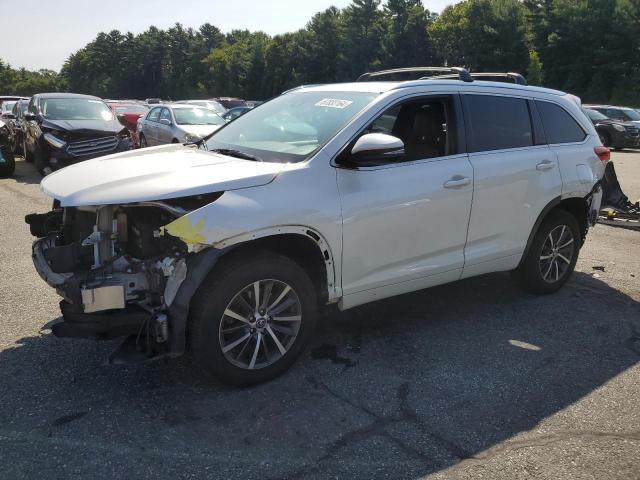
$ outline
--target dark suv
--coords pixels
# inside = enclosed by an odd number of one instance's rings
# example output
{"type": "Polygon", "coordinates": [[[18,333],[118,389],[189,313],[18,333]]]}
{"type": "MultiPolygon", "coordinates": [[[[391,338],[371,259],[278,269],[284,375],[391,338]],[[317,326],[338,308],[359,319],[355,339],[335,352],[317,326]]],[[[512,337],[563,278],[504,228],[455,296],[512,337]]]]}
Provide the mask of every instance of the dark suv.
{"type": "Polygon", "coordinates": [[[107,105],[99,98],[93,96],[64,93],[48,93],[34,95],[29,103],[25,119],[23,147],[26,160],[34,160],[36,167],[41,174],[45,175],[56,169],[84,160],[131,149],[132,145],[129,132],[117,119],[107,105]]]}
{"type": "Polygon", "coordinates": [[[628,148],[640,148],[640,127],[631,122],[624,122],[609,118],[603,114],[596,110],[587,108],[582,109],[594,125],[604,146],[617,149],[628,148]]]}

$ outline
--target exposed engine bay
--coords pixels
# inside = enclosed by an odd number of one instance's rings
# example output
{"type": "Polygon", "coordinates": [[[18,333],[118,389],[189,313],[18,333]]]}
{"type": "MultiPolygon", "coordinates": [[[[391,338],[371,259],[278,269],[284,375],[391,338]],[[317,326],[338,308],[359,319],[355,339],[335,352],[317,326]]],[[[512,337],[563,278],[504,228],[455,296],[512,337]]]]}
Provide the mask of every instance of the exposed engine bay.
{"type": "Polygon", "coordinates": [[[55,335],[66,337],[114,338],[119,336],[136,335],[136,343],[146,342],[148,356],[157,355],[169,337],[169,326],[167,314],[186,275],[189,246],[182,240],[167,233],[163,227],[195,208],[215,200],[219,195],[214,194],[157,202],[148,202],[124,205],[108,205],[96,207],[61,207],[55,202],[51,212],[28,215],[25,219],[37,240],[33,245],[33,260],[39,274],[63,299],[60,304],[63,317],[47,325],[55,335]]]}

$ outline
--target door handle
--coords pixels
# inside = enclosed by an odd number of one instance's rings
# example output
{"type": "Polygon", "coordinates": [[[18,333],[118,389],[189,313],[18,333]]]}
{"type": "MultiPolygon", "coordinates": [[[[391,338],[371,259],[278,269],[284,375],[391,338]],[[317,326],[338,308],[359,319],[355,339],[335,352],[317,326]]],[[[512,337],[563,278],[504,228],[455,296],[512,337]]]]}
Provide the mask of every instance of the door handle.
{"type": "Polygon", "coordinates": [[[463,187],[471,183],[471,179],[468,177],[464,177],[457,175],[444,183],[444,188],[451,189],[463,187]]]}
{"type": "Polygon", "coordinates": [[[548,160],[544,160],[544,161],[536,165],[536,169],[539,171],[547,171],[555,167],[555,164],[548,160]]]}

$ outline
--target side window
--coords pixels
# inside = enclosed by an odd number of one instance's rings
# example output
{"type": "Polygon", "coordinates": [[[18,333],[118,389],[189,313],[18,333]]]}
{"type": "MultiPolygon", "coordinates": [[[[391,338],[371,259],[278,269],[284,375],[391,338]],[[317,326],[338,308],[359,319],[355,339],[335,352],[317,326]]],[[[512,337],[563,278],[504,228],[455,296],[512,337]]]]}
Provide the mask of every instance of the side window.
{"type": "Polygon", "coordinates": [[[582,128],[568,112],[558,105],[553,103],[537,100],[536,105],[541,116],[547,139],[549,144],[555,144],[579,142],[583,141],[586,136],[586,134],[582,128]]]}
{"type": "Polygon", "coordinates": [[[171,114],[168,108],[163,108],[161,113],[160,118],[161,119],[169,120],[170,122],[172,121],[171,114]]]}
{"type": "Polygon", "coordinates": [[[150,121],[157,122],[159,118],[159,113],[160,115],[161,108],[155,107],[157,108],[152,109],[148,115],[147,119],[150,121]]]}
{"type": "Polygon", "coordinates": [[[36,104],[34,99],[32,99],[29,104],[28,109],[29,112],[35,114],[37,114],[37,109],[36,104]]]}
{"type": "Polygon", "coordinates": [[[466,108],[465,112],[468,117],[467,127],[468,133],[468,146],[469,152],[478,152],[533,146],[533,135],[530,114],[527,101],[523,99],[499,96],[483,95],[474,95],[466,94],[464,98],[466,108]]]}
{"type": "Polygon", "coordinates": [[[410,100],[394,106],[388,109],[377,118],[364,130],[362,134],[375,133],[384,133],[401,139],[404,144],[404,156],[393,160],[385,159],[370,162],[372,166],[388,163],[396,163],[440,157],[457,153],[455,147],[454,109],[451,97],[435,97],[410,100]]]}

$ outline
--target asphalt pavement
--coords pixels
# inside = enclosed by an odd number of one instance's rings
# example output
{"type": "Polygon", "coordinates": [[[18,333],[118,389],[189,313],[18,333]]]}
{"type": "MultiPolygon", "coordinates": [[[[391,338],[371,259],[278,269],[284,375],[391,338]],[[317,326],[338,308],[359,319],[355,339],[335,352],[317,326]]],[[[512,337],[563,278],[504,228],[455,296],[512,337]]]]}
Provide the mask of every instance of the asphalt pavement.
{"type": "MultiPolygon", "coordinates": [[[[527,295],[515,287],[506,273],[488,275],[394,298],[324,317],[312,345],[291,370],[273,382],[248,389],[233,389],[203,377],[189,358],[123,367],[103,365],[116,343],[61,339],[39,332],[42,325],[58,316],[58,296],[35,274],[30,257],[31,238],[23,219],[26,213],[48,211],[52,202],[39,191],[39,178],[32,166],[18,159],[15,177],[0,182],[0,479],[201,478],[248,479],[368,479],[465,478],[640,479],[640,232],[599,225],[591,231],[571,281],[558,294],[542,297],[527,295]]],[[[624,190],[634,199],[640,197],[640,153],[617,152],[612,155],[624,190]]]]}

